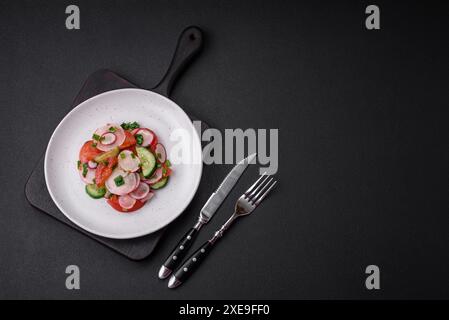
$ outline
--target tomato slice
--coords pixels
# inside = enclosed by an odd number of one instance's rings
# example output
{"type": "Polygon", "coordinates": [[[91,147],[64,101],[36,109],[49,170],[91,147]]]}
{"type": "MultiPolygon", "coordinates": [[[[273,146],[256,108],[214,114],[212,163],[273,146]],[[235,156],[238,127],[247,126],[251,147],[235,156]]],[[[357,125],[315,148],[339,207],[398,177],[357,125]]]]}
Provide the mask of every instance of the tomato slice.
{"type": "Polygon", "coordinates": [[[118,197],[116,195],[112,195],[107,201],[108,204],[116,210],[122,212],[124,212],[122,207],[120,205],[118,201],[118,197]]]}
{"type": "Polygon", "coordinates": [[[109,205],[119,212],[127,213],[135,211],[141,208],[142,208],[145,203],[139,200],[137,200],[133,207],[130,209],[124,209],[120,206],[117,195],[112,195],[107,201],[109,205]]]}
{"type": "Polygon", "coordinates": [[[96,169],[95,176],[95,180],[96,184],[100,187],[104,186],[105,183],[107,179],[111,176],[113,169],[118,162],[118,161],[117,157],[112,157],[107,160],[107,164],[103,163],[99,163],[96,169]]]}
{"type": "Polygon", "coordinates": [[[125,131],[125,141],[120,145],[120,149],[125,149],[133,146],[136,145],[136,140],[134,136],[128,131],[125,131]]]}
{"type": "Polygon", "coordinates": [[[86,142],[85,143],[80,150],[79,156],[79,160],[83,163],[87,163],[87,162],[92,160],[97,156],[103,152],[97,149],[97,148],[93,146],[93,142],[94,141],[90,140],[86,142]]]}

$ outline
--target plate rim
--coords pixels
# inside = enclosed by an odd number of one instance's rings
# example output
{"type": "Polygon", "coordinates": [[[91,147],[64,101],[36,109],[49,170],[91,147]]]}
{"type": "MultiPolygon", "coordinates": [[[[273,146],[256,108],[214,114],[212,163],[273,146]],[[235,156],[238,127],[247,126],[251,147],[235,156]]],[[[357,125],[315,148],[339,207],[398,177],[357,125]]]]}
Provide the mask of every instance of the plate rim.
{"type": "Polygon", "coordinates": [[[132,239],[148,235],[158,231],[165,227],[177,219],[186,209],[189,206],[197,192],[202,178],[203,167],[202,154],[202,149],[201,140],[187,113],[174,101],[156,92],[139,88],[122,88],[104,92],[87,99],[76,106],[65,115],[55,128],[48,142],[45,153],[44,162],[44,174],[47,191],[48,191],[52,200],[57,207],[64,215],[67,218],[73,223],[84,230],[95,235],[111,239],[118,239],[123,240],[128,239],[132,239]],[[198,142],[201,155],[200,154],[199,178],[192,190],[194,190],[185,205],[180,212],[169,221],[156,229],[152,229],[149,231],[139,232],[122,235],[113,235],[106,233],[97,231],[85,226],[71,217],[65,212],[56,199],[49,186],[48,177],[48,164],[49,160],[48,157],[50,146],[58,130],[72,113],[73,113],[84,105],[94,100],[99,99],[107,95],[120,93],[125,91],[130,92],[139,92],[147,94],[149,93],[154,94],[174,105],[188,121],[191,124],[194,138],[198,142]]]}

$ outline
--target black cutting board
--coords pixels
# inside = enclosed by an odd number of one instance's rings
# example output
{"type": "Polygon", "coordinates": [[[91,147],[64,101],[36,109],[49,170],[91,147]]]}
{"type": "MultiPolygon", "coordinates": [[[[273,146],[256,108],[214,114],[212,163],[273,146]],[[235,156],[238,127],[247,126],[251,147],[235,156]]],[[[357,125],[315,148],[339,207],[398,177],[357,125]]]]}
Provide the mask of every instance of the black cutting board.
{"type": "MultiPolygon", "coordinates": [[[[165,230],[165,228],[145,236],[132,239],[120,240],[107,238],[95,235],[84,230],[73,223],[57,208],[50,196],[47,189],[44,174],[44,155],[43,155],[31,174],[25,186],[25,194],[27,199],[32,206],[60,221],[132,260],[141,260],[147,257],[151,254],[165,230]]],[[[171,88],[176,78],[199,50],[201,46],[202,38],[201,31],[195,27],[189,27],[183,31],[179,39],[177,48],[171,64],[167,73],[158,85],[152,90],[169,97],[171,88]]],[[[136,88],[138,87],[112,71],[106,70],[99,70],[89,76],[72,104],[72,108],[84,101],[98,94],[113,90],[125,88],[136,88]]],[[[207,127],[203,122],[202,124],[202,130],[207,127]]]]}

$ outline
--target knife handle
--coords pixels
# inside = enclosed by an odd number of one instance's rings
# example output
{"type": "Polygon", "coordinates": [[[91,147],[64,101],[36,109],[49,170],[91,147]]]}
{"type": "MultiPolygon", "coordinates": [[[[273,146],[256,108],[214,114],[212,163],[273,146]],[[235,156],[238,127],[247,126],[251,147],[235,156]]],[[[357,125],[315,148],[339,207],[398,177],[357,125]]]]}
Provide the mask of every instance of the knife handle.
{"type": "Polygon", "coordinates": [[[223,237],[224,233],[231,225],[238,216],[234,211],[234,213],[219,230],[215,232],[213,237],[202,245],[199,249],[192,254],[171,277],[168,284],[168,288],[175,288],[185,282],[190,275],[195,271],[210,252],[217,240],[223,237]]]}
{"type": "Polygon", "coordinates": [[[206,241],[201,247],[190,256],[172,276],[169,282],[169,288],[174,288],[178,286],[187,280],[190,275],[198,268],[201,263],[208,255],[211,251],[214,245],[211,241],[206,241]]]}
{"type": "Polygon", "coordinates": [[[182,263],[183,259],[188,251],[192,245],[199,232],[198,228],[191,228],[177,245],[175,248],[165,261],[161,270],[165,267],[166,272],[160,271],[159,278],[163,279],[167,277],[182,263]]]}

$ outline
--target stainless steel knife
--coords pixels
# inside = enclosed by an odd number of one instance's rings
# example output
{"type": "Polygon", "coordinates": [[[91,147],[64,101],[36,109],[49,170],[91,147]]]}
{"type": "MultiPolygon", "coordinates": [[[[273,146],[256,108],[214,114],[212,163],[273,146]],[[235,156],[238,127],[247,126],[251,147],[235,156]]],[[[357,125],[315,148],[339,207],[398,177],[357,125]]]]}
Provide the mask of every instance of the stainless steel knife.
{"type": "Polygon", "coordinates": [[[166,279],[182,262],[182,260],[192,245],[201,228],[204,224],[208,223],[235,185],[248,166],[248,164],[252,162],[256,156],[256,152],[241,161],[231,170],[217,189],[209,198],[203,207],[200,212],[199,218],[195,225],[189,230],[176,247],[168,257],[160,269],[158,275],[160,279],[166,279]]]}

